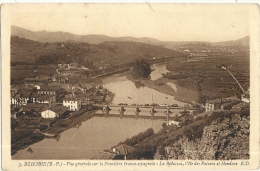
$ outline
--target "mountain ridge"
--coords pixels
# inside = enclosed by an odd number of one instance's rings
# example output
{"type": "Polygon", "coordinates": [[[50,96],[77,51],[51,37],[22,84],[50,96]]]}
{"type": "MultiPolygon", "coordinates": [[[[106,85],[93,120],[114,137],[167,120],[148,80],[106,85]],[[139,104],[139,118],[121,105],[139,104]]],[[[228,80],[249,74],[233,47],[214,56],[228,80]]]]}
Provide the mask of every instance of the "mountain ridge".
{"type": "Polygon", "coordinates": [[[244,37],[236,40],[224,41],[217,42],[195,41],[163,41],[153,38],[147,37],[143,37],[137,38],[129,36],[117,37],[112,37],[102,34],[79,35],[61,31],[51,32],[43,30],[41,31],[32,31],[16,26],[11,25],[11,34],[15,36],[19,36],[19,37],[41,42],[46,43],[57,42],[74,41],[93,44],[99,44],[107,41],[112,42],[110,41],[121,42],[137,42],[154,45],[163,46],[167,47],[168,46],[174,45],[191,44],[189,43],[198,44],[206,44],[214,46],[249,46],[249,36],[244,37]]]}

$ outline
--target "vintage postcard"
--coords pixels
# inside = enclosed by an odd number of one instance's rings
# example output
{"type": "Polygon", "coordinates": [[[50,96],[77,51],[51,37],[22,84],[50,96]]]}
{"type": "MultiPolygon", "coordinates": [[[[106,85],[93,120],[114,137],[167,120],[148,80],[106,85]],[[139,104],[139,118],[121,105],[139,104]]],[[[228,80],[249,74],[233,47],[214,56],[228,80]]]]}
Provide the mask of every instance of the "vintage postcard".
{"type": "Polygon", "coordinates": [[[1,12],[2,52],[2,170],[166,170],[239,169],[246,170],[259,168],[259,72],[259,6],[255,4],[3,4],[1,12]]]}

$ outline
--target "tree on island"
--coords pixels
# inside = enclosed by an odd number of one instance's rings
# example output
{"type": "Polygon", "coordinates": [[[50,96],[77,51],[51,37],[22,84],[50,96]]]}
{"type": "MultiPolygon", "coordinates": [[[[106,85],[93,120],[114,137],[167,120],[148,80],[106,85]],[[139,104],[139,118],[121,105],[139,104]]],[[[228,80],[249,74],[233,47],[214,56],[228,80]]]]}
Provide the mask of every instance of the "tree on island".
{"type": "Polygon", "coordinates": [[[133,67],[132,74],[134,78],[138,78],[142,77],[143,78],[147,77],[151,74],[151,70],[150,66],[145,60],[141,59],[142,60],[136,59],[137,60],[133,63],[133,67]]]}

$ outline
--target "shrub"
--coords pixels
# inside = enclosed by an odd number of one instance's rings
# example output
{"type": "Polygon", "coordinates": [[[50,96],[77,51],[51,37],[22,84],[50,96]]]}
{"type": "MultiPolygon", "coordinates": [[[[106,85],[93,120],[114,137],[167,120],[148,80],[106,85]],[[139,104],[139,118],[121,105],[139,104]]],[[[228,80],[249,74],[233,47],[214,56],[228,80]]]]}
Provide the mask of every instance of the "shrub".
{"type": "Polygon", "coordinates": [[[134,136],[129,139],[129,138],[127,139],[123,142],[121,144],[123,143],[129,145],[129,146],[133,146],[141,142],[150,137],[154,135],[154,130],[152,128],[148,128],[147,130],[138,134],[134,136]]]}

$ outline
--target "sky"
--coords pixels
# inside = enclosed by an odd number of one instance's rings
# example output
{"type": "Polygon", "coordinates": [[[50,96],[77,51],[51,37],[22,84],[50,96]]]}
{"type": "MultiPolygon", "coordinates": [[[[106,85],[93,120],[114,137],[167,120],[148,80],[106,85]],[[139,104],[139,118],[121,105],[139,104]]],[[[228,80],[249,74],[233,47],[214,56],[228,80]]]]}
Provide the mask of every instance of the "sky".
{"type": "Polygon", "coordinates": [[[140,37],[148,37],[155,38],[162,41],[205,41],[214,42],[231,40],[235,40],[249,35],[250,30],[249,25],[249,17],[250,11],[253,5],[233,4],[221,4],[217,5],[211,4],[192,4],[149,4],[144,4],[58,4],[46,5],[41,4],[33,5],[26,4],[18,5],[12,5],[11,10],[11,24],[17,26],[33,31],[40,31],[44,30],[53,32],[60,31],[81,35],[98,34],[102,34],[113,37],[121,37],[125,36],[140,37]]]}

